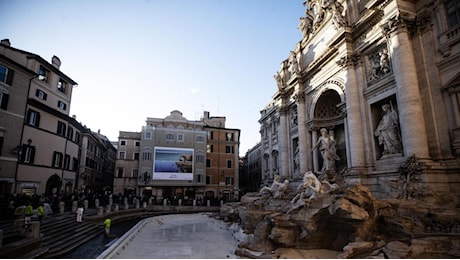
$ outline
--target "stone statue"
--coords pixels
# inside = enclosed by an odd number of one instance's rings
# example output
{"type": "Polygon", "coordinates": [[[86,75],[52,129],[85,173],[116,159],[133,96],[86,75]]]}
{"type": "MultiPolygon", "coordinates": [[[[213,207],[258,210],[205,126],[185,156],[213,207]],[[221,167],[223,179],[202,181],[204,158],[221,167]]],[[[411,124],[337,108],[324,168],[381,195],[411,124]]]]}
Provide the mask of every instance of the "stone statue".
{"type": "Polygon", "coordinates": [[[277,72],[274,76],[275,79],[277,84],[278,89],[281,90],[284,88],[284,83],[282,78],[280,74],[280,72],[277,72]]]}
{"type": "Polygon", "coordinates": [[[393,110],[390,104],[384,104],[382,107],[384,114],[374,133],[375,136],[378,137],[379,145],[383,145],[383,151],[382,155],[402,153],[402,145],[399,133],[399,121],[397,112],[393,110]]]}
{"type": "Polygon", "coordinates": [[[300,17],[300,23],[299,27],[298,27],[301,32],[303,36],[303,38],[308,39],[310,34],[313,32],[313,21],[314,21],[312,17],[307,15],[307,17],[300,17]]]}
{"type": "Polygon", "coordinates": [[[281,181],[281,177],[279,175],[275,175],[274,178],[272,185],[270,187],[266,186],[262,187],[259,192],[259,194],[262,194],[267,192],[272,194],[277,191],[282,184],[281,181]]]}
{"type": "Polygon", "coordinates": [[[296,147],[294,151],[294,169],[296,170],[298,169],[300,165],[299,164],[300,154],[299,156],[300,148],[298,142],[296,143],[296,147]]]}
{"type": "Polygon", "coordinates": [[[316,198],[316,195],[319,194],[328,193],[337,189],[339,185],[335,184],[330,184],[327,180],[320,182],[316,175],[311,171],[306,171],[303,178],[303,182],[297,189],[297,194],[291,201],[291,203],[296,203],[300,199],[306,199],[306,202],[316,198]]]}
{"type": "Polygon", "coordinates": [[[296,54],[295,52],[291,51],[291,54],[289,58],[289,70],[291,74],[291,76],[296,75],[298,75],[300,71],[299,66],[297,59],[296,54]]]}
{"type": "Polygon", "coordinates": [[[345,18],[342,14],[344,8],[341,3],[340,3],[337,1],[330,1],[330,6],[332,10],[333,16],[333,22],[337,29],[340,28],[345,27],[347,23],[346,22],[345,18]]]}
{"type": "Polygon", "coordinates": [[[297,111],[294,109],[290,111],[290,116],[291,124],[293,127],[298,125],[298,120],[297,111]]]}
{"type": "Polygon", "coordinates": [[[316,193],[320,193],[321,187],[321,183],[311,170],[305,173],[303,178],[303,182],[297,189],[298,194],[291,200],[291,203],[294,203],[301,198],[304,199],[305,197],[308,201],[313,199],[316,198],[316,193]]]}
{"type": "Polygon", "coordinates": [[[320,152],[323,159],[323,165],[321,171],[330,170],[335,170],[335,162],[336,160],[340,160],[340,158],[336,153],[336,143],[333,137],[329,135],[327,129],[323,128],[320,129],[321,135],[321,136],[313,148],[313,150],[317,149],[319,145],[319,148],[320,152]]]}

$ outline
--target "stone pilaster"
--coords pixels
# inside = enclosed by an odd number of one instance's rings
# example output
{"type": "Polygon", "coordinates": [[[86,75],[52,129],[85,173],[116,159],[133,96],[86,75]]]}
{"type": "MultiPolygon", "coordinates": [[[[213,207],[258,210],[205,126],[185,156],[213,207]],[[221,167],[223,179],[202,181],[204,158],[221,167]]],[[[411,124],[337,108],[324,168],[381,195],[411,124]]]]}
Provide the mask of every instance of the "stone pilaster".
{"type": "Polygon", "coordinates": [[[362,103],[359,96],[360,94],[355,72],[355,65],[359,57],[355,55],[351,55],[342,57],[338,64],[342,66],[346,70],[345,79],[345,85],[347,120],[346,119],[349,141],[349,146],[351,153],[350,163],[349,167],[351,170],[363,168],[365,165],[365,150],[363,136],[363,126],[360,105],[362,103]]]}
{"type": "Polygon", "coordinates": [[[288,110],[286,106],[283,106],[279,108],[280,121],[279,136],[278,134],[279,140],[278,139],[279,145],[279,150],[280,148],[279,154],[280,158],[279,159],[279,175],[285,178],[289,178],[289,162],[288,139],[288,132],[287,128],[288,118],[287,120],[288,114],[288,110]]]}
{"type": "Polygon", "coordinates": [[[307,133],[305,103],[305,95],[301,92],[296,95],[297,110],[298,118],[298,122],[299,150],[300,172],[301,173],[308,171],[308,162],[311,161],[311,155],[312,154],[308,153],[308,148],[312,146],[307,137],[307,133]]]}
{"type": "Polygon", "coordinates": [[[382,28],[383,32],[387,38],[392,54],[392,65],[395,72],[394,76],[396,84],[399,110],[398,108],[401,125],[401,130],[404,152],[404,156],[411,156],[415,154],[417,157],[428,159],[429,155],[427,140],[427,136],[421,98],[416,70],[414,55],[409,34],[409,29],[413,23],[401,17],[395,17],[386,23],[382,28]]]}

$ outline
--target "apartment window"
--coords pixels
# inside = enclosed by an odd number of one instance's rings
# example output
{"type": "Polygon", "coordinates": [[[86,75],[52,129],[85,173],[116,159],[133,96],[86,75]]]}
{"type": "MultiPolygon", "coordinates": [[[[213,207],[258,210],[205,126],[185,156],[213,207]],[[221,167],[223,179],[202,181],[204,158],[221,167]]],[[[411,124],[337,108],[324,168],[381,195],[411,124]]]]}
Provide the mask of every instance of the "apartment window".
{"type": "Polygon", "coordinates": [[[197,182],[200,183],[202,182],[202,175],[197,175],[197,182]]]}
{"type": "Polygon", "coordinates": [[[207,146],[207,153],[212,153],[213,151],[213,145],[209,144],[207,146]]]}
{"type": "Polygon", "coordinates": [[[456,0],[448,0],[447,2],[446,0],[445,7],[449,26],[452,27],[458,25],[460,21],[460,1],[456,0]]]}
{"type": "Polygon", "coordinates": [[[40,115],[37,111],[31,110],[28,111],[27,120],[28,124],[32,126],[38,127],[39,125],[40,119],[40,115]]]}
{"type": "Polygon", "coordinates": [[[226,183],[224,184],[229,185],[233,185],[233,177],[226,177],[226,183]]]}
{"type": "Polygon", "coordinates": [[[121,146],[125,146],[126,145],[126,141],[125,140],[121,140],[120,143],[121,146]]]}
{"type": "Polygon", "coordinates": [[[145,134],[145,139],[147,140],[151,140],[152,138],[152,132],[148,131],[146,131],[145,134]]]}
{"type": "Polygon", "coordinates": [[[26,163],[33,163],[34,160],[35,148],[34,146],[27,145],[23,145],[21,149],[22,150],[21,155],[21,162],[26,163]]]}
{"type": "Polygon", "coordinates": [[[81,136],[79,132],[76,132],[75,137],[75,141],[76,143],[80,143],[80,140],[81,136]]]}
{"type": "Polygon", "coordinates": [[[9,96],[10,95],[0,90],[0,108],[6,110],[8,105],[9,96]]]}
{"type": "Polygon", "coordinates": [[[138,141],[136,141],[135,144],[136,147],[139,147],[140,146],[140,142],[138,141]]]}
{"type": "Polygon", "coordinates": [[[232,168],[232,160],[227,160],[227,168],[232,168]]]}
{"type": "Polygon", "coordinates": [[[209,140],[213,140],[213,131],[208,131],[207,135],[208,133],[208,138],[209,140]]]}
{"type": "Polygon", "coordinates": [[[118,159],[125,159],[126,155],[126,152],[125,151],[121,151],[120,150],[118,159]]]}
{"type": "Polygon", "coordinates": [[[63,154],[59,152],[54,152],[53,157],[52,167],[57,168],[61,168],[63,163],[63,154]]]}
{"type": "Polygon", "coordinates": [[[150,152],[143,152],[143,160],[146,161],[152,160],[152,153],[150,152]]]}
{"type": "Polygon", "coordinates": [[[47,100],[47,95],[44,91],[37,89],[35,95],[39,98],[43,100],[47,100]]]}
{"type": "Polygon", "coordinates": [[[135,152],[137,153],[134,153],[134,160],[139,160],[139,153],[135,152]]]}
{"type": "Polygon", "coordinates": [[[41,65],[39,70],[38,74],[42,76],[42,81],[47,82],[48,82],[48,78],[49,78],[50,71],[45,68],[41,65]]]}
{"type": "Polygon", "coordinates": [[[123,178],[123,168],[117,168],[117,178],[123,178]]]}
{"type": "Polygon", "coordinates": [[[57,134],[61,136],[65,136],[66,132],[66,124],[62,122],[58,121],[57,130],[57,134]]]}
{"type": "Polygon", "coordinates": [[[138,169],[133,169],[132,172],[132,176],[133,178],[137,178],[138,176],[138,169]]]}
{"type": "Polygon", "coordinates": [[[57,88],[58,90],[59,91],[65,94],[66,92],[66,82],[61,79],[58,82],[57,88]]]}
{"type": "Polygon", "coordinates": [[[226,153],[229,154],[233,154],[234,152],[234,147],[232,146],[226,146],[226,153]]]}
{"type": "Polygon", "coordinates": [[[174,134],[169,133],[169,134],[166,135],[166,140],[173,141],[174,139],[174,134]]]}
{"type": "Polygon", "coordinates": [[[180,142],[184,142],[184,135],[182,134],[178,134],[177,137],[177,141],[180,142]]]}
{"type": "Polygon", "coordinates": [[[195,159],[197,163],[203,163],[204,161],[204,155],[200,154],[198,154],[194,157],[197,159],[195,159]]]}
{"type": "Polygon", "coordinates": [[[211,184],[211,177],[210,176],[206,176],[206,183],[207,185],[211,184]]]}
{"type": "Polygon", "coordinates": [[[13,79],[14,75],[14,70],[8,69],[7,67],[0,65],[0,82],[6,83],[7,84],[11,86],[12,84],[13,79]]]}
{"type": "Polygon", "coordinates": [[[73,158],[72,161],[72,170],[74,170],[74,171],[78,170],[78,160],[77,158],[73,158]]]}
{"type": "Polygon", "coordinates": [[[226,133],[226,141],[233,141],[233,133],[226,133]]]}
{"type": "Polygon", "coordinates": [[[58,108],[65,111],[67,106],[64,102],[60,101],[58,101],[58,108]]]}
{"type": "Polygon", "coordinates": [[[65,154],[67,155],[64,156],[64,169],[68,169],[66,170],[70,169],[70,155],[65,154]]]}
{"type": "Polygon", "coordinates": [[[206,167],[209,167],[207,168],[211,167],[211,159],[206,159],[206,167]]]}
{"type": "Polygon", "coordinates": [[[5,67],[1,65],[0,66],[0,82],[6,82],[7,75],[8,69],[5,67]]]}
{"type": "Polygon", "coordinates": [[[69,127],[67,131],[67,137],[69,140],[73,140],[73,128],[71,127],[69,127]]]}

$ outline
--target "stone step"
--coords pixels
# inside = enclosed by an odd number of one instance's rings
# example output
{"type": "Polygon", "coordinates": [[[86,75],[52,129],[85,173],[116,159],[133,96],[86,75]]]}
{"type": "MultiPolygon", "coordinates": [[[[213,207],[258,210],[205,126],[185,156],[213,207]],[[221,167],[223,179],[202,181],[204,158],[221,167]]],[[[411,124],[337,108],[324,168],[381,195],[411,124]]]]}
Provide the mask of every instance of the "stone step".
{"type": "Polygon", "coordinates": [[[73,234],[65,234],[65,239],[61,236],[57,237],[54,237],[42,244],[43,247],[47,247],[50,249],[43,255],[39,258],[54,258],[66,253],[90,240],[103,233],[103,229],[96,225],[90,225],[87,228],[81,229],[73,234]]]}

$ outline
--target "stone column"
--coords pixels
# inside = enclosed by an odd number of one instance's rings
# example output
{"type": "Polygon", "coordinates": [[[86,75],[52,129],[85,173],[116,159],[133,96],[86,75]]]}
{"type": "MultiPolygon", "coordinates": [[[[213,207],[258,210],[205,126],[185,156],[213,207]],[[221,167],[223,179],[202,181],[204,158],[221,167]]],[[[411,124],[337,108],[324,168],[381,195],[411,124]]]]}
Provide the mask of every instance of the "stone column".
{"type": "Polygon", "coordinates": [[[278,135],[278,141],[280,149],[279,154],[279,165],[278,163],[279,170],[279,174],[280,176],[285,178],[289,178],[289,161],[288,144],[287,117],[287,107],[283,105],[283,106],[279,108],[280,122],[279,130],[278,135]]]}
{"type": "Polygon", "coordinates": [[[382,28],[388,40],[392,59],[391,58],[396,85],[398,101],[398,111],[404,152],[405,156],[411,156],[415,154],[418,157],[428,159],[429,155],[425,122],[422,105],[415,63],[414,54],[407,26],[411,23],[400,16],[390,19],[382,28]]]}
{"type": "MultiPolygon", "coordinates": [[[[316,151],[311,150],[313,153],[313,171],[315,172],[319,172],[320,170],[318,155],[319,153],[319,149],[314,150],[316,151]]],[[[310,147],[313,147],[316,143],[318,141],[317,132],[318,131],[314,130],[312,132],[312,146],[310,147]]]]}
{"type": "Polygon", "coordinates": [[[308,147],[311,147],[311,143],[308,143],[307,134],[306,118],[305,107],[305,96],[302,92],[297,94],[297,103],[298,125],[298,129],[299,143],[298,141],[299,149],[299,157],[300,175],[308,171],[308,163],[311,159],[311,155],[308,151],[308,147]]]}
{"type": "Polygon", "coordinates": [[[365,150],[363,136],[364,135],[363,128],[360,105],[361,103],[359,89],[355,72],[355,65],[358,57],[354,55],[347,55],[349,56],[342,57],[339,63],[345,70],[345,85],[346,105],[347,117],[348,139],[350,150],[352,151],[350,160],[351,164],[349,167],[352,171],[365,167],[365,150]]]}

